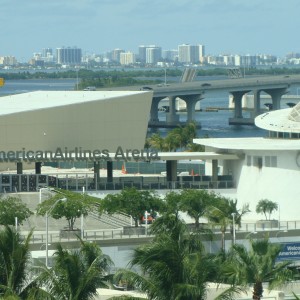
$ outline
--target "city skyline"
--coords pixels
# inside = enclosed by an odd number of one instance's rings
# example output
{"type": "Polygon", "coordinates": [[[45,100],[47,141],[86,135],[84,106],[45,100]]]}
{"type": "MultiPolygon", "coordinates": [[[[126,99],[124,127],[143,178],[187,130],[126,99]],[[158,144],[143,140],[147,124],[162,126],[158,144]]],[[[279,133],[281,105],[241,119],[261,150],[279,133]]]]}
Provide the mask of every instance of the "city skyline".
{"type": "Polygon", "coordinates": [[[27,61],[32,57],[33,53],[47,47],[57,48],[75,46],[84,50],[83,54],[102,53],[118,48],[130,51],[136,52],[139,45],[157,45],[166,50],[175,49],[181,44],[204,44],[206,48],[206,55],[213,55],[222,53],[241,54],[249,54],[266,53],[280,56],[284,56],[289,52],[299,52],[299,44],[293,35],[300,22],[297,13],[300,6],[300,2],[296,0],[291,0],[284,2],[280,0],[252,1],[229,0],[225,1],[211,0],[196,1],[190,0],[166,1],[162,2],[155,0],[151,1],[137,0],[120,1],[98,0],[56,0],[41,2],[37,0],[17,1],[3,0],[1,4],[0,14],[2,22],[0,56],[14,55],[21,62],[27,61]]]}

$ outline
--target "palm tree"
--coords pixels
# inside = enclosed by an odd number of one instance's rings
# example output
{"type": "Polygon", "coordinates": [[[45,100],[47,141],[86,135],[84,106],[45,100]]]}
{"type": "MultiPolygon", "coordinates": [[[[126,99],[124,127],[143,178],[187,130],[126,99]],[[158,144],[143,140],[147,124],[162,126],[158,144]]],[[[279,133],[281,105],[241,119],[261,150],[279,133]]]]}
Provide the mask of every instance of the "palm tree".
{"type": "Polygon", "coordinates": [[[273,244],[269,242],[268,238],[264,238],[259,240],[250,240],[250,250],[248,251],[245,246],[237,244],[232,247],[229,258],[223,266],[223,270],[227,283],[243,286],[245,288],[252,285],[253,289],[253,299],[260,300],[263,295],[263,283],[268,283],[269,290],[282,285],[294,279],[294,272],[287,268],[292,263],[287,261],[277,263],[276,260],[278,255],[281,250],[281,246],[277,244],[273,244]]]}
{"type": "Polygon", "coordinates": [[[31,279],[28,275],[30,271],[30,254],[29,247],[32,234],[32,230],[25,238],[21,237],[17,231],[12,227],[6,226],[0,233],[0,295],[1,299],[33,299],[34,297],[39,298],[44,292],[36,285],[35,281],[31,279]]]}
{"type": "Polygon", "coordinates": [[[81,240],[81,246],[79,250],[67,250],[62,248],[61,244],[58,244],[56,252],[54,256],[54,265],[50,270],[45,266],[41,268],[41,273],[38,278],[38,280],[46,289],[53,299],[60,300],[84,300],[93,299],[97,292],[97,288],[108,288],[107,283],[110,277],[111,276],[107,275],[112,262],[110,258],[102,253],[101,249],[94,243],[86,243],[81,240]]]}
{"type": "Polygon", "coordinates": [[[258,213],[262,213],[265,215],[265,219],[267,220],[271,220],[270,219],[272,212],[277,210],[278,208],[278,204],[275,202],[271,201],[267,199],[261,199],[258,203],[256,207],[256,212],[258,213]],[[270,216],[268,217],[267,218],[267,213],[270,216]]]}
{"type": "Polygon", "coordinates": [[[249,205],[245,204],[240,211],[237,207],[237,200],[233,200],[219,195],[215,195],[214,201],[211,201],[211,205],[208,207],[206,215],[211,223],[216,226],[220,227],[221,235],[221,249],[225,251],[225,234],[228,227],[233,228],[233,219],[232,215],[235,214],[235,223],[237,226],[241,226],[241,220],[243,216],[249,211],[249,205]]]}
{"type": "Polygon", "coordinates": [[[151,243],[139,247],[134,250],[133,258],[129,267],[138,267],[142,273],[141,275],[131,270],[120,270],[116,275],[117,280],[123,279],[132,284],[141,291],[147,294],[148,299],[152,299],[167,300],[171,299],[178,300],[198,300],[205,299],[208,283],[214,280],[218,274],[219,264],[215,262],[212,256],[205,253],[203,246],[201,242],[199,232],[191,233],[185,223],[173,215],[164,215],[156,220],[151,226],[151,233],[156,234],[154,239],[151,243]]]}

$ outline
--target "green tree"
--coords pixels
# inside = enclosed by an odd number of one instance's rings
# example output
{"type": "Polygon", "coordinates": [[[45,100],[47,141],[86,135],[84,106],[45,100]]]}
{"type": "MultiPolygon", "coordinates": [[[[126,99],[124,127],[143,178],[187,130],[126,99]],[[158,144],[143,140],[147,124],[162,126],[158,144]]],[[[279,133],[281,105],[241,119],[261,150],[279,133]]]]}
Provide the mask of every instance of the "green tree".
{"type": "Polygon", "coordinates": [[[272,213],[278,209],[278,204],[275,202],[271,201],[267,199],[261,199],[258,203],[256,207],[256,211],[257,213],[261,213],[265,215],[266,220],[270,220],[271,216],[272,213]],[[268,217],[267,215],[268,213],[268,217]]]}
{"type": "Polygon", "coordinates": [[[63,249],[61,244],[57,244],[57,250],[54,255],[54,263],[53,267],[49,269],[45,266],[41,268],[41,272],[37,279],[40,284],[46,288],[47,292],[51,295],[51,299],[60,300],[86,300],[93,299],[97,293],[97,288],[108,288],[108,283],[110,279],[109,271],[112,264],[110,257],[104,255],[99,247],[94,243],[89,243],[81,241],[80,249],[76,250],[71,250],[63,249]]]}
{"type": "Polygon", "coordinates": [[[31,280],[29,275],[30,269],[30,250],[29,250],[32,231],[25,238],[20,236],[13,227],[5,226],[5,228],[0,231],[0,295],[1,299],[43,299],[44,293],[38,286],[34,280],[31,280]]]}
{"type": "Polygon", "coordinates": [[[245,214],[249,212],[249,206],[250,205],[246,204],[240,209],[237,208],[237,200],[233,200],[219,195],[215,195],[214,201],[212,201],[207,210],[207,214],[208,219],[211,224],[220,228],[221,234],[221,249],[225,250],[225,234],[229,226],[232,230],[233,222],[233,213],[235,220],[235,225],[241,226],[241,222],[242,218],[245,214]]]}
{"type": "Polygon", "coordinates": [[[149,191],[141,191],[134,188],[124,188],[121,193],[115,194],[109,194],[102,200],[100,204],[99,213],[105,212],[109,214],[120,212],[127,214],[131,216],[135,223],[135,227],[139,227],[139,221],[146,211],[151,214],[155,214],[160,208],[162,204],[162,200],[158,197],[153,192],[149,191]]]}
{"type": "Polygon", "coordinates": [[[295,273],[291,270],[287,268],[292,263],[287,261],[283,262],[277,262],[276,259],[282,248],[280,244],[271,244],[267,238],[257,240],[250,240],[250,250],[247,250],[245,246],[237,244],[233,246],[227,260],[223,266],[223,271],[225,282],[236,285],[240,285],[247,289],[248,285],[253,287],[253,299],[260,300],[263,295],[263,283],[268,283],[268,289],[271,290],[277,287],[279,287],[295,278],[295,273]]]}
{"type": "Polygon", "coordinates": [[[98,198],[92,197],[88,195],[65,190],[57,189],[55,195],[49,199],[44,201],[38,205],[36,213],[43,216],[47,214],[55,219],[59,219],[64,218],[67,220],[69,230],[74,230],[74,225],[77,218],[82,217],[80,215],[87,216],[90,211],[94,209],[95,205],[100,201],[98,198]]]}
{"type": "Polygon", "coordinates": [[[195,227],[198,228],[200,227],[200,218],[206,216],[207,209],[208,205],[213,202],[215,198],[215,194],[206,190],[202,189],[201,190],[191,189],[185,189],[187,190],[183,190],[180,194],[182,206],[181,205],[182,211],[186,212],[189,216],[195,220],[195,227]]]}
{"type": "Polygon", "coordinates": [[[22,224],[24,220],[25,220],[30,217],[33,213],[27,206],[26,204],[21,201],[22,200],[16,197],[9,196],[7,197],[1,197],[0,200],[0,224],[3,225],[14,225],[15,223],[15,218],[17,218],[19,224],[22,224]]]}
{"type": "Polygon", "coordinates": [[[161,207],[159,212],[163,214],[170,215],[174,215],[177,220],[179,218],[179,214],[182,208],[182,204],[181,199],[182,201],[181,195],[180,193],[172,191],[171,191],[167,193],[164,199],[163,205],[161,207]]]}
{"type": "Polygon", "coordinates": [[[156,235],[151,243],[141,246],[135,249],[131,260],[130,267],[137,267],[141,270],[141,274],[136,273],[131,269],[123,270],[119,270],[115,276],[116,280],[125,280],[136,287],[141,291],[147,294],[147,299],[167,300],[171,299],[178,300],[197,300],[206,299],[206,295],[208,284],[216,279],[220,270],[217,258],[213,255],[206,254],[200,239],[200,233],[191,233],[185,223],[173,215],[164,215],[156,220],[151,227],[151,232],[156,235]]]}

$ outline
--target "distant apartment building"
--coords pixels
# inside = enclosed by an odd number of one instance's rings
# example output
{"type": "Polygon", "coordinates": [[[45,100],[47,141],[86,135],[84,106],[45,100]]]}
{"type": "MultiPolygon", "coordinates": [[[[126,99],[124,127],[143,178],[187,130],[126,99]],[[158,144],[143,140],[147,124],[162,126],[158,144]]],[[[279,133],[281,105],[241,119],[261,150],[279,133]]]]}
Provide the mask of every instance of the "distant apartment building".
{"type": "Polygon", "coordinates": [[[122,53],[125,53],[125,50],[121,49],[114,49],[111,53],[111,59],[112,61],[120,63],[120,58],[122,53]]]}
{"type": "Polygon", "coordinates": [[[155,47],[150,47],[146,49],[146,63],[149,64],[155,64],[160,61],[162,60],[162,49],[163,48],[154,46],[155,47]]]}
{"type": "Polygon", "coordinates": [[[205,46],[203,45],[198,45],[199,49],[199,59],[200,63],[204,63],[205,61],[205,46]]]}
{"type": "Polygon", "coordinates": [[[154,45],[143,45],[139,46],[138,54],[138,58],[139,62],[144,63],[150,64],[154,64],[161,60],[162,58],[162,48],[154,45]]]}
{"type": "Polygon", "coordinates": [[[46,63],[50,63],[54,62],[54,58],[53,49],[51,48],[43,48],[42,51],[41,55],[41,59],[46,63]]]}
{"type": "Polygon", "coordinates": [[[74,47],[74,48],[69,47],[65,48],[64,47],[62,48],[57,48],[56,51],[56,55],[57,63],[60,64],[80,64],[82,59],[82,50],[78,48],[74,47]]]}
{"type": "MultiPolygon", "coordinates": [[[[195,64],[200,62],[200,49],[199,45],[195,45],[183,44],[178,46],[178,60],[180,63],[195,64]]],[[[204,48],[201,48],[202,50],[203,52],[204,48]]]]}
{"type": "Polygon", "coordinates": [[[120,53],[120,64],[123,65],[131,65],[135,63],[136,62],[135,55],[134,53],[130,52],[123,52],[125,53],[120,53]]]}
{"type": "Polygon", "coordinates": [[[162,56],[165,61],[172,62],[178,59],[178,50],[163,50],[162,52],[162,56]]]}
{"type": "Polygon", "coordinates": [[[15,57],[13,56],[1,56],[0,59],[0,65],[7,66],[12,66],[17,65],[18,62],[17,61],[15,57]]]}

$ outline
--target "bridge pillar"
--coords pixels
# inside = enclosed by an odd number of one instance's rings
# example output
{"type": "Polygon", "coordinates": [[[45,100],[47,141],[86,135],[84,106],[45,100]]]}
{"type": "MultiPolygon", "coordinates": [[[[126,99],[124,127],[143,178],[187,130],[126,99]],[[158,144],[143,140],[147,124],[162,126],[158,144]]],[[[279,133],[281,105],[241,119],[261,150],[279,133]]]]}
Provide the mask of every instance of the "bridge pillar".
{"type": "Polygon", "coordinates": [[[174,124],[179,123],[179,117],[180,116],[176,115],[176,109],[175,104],[176,96],[169,96],[169,111],[170,112],[166,113],[166,123],[169,124],[174,124]]]}
{"type": "Polygon", "coordinates": [[[162,97],[153,97],[152,100],[150,114],[150,122],[156,123],[154,122],[159,122],[158,113],[158,106],[159,102],[164,98],[162,97]]]}
{"type": "Polygon", "coordinates": [[[264,90],[264,92],[265,92],[271,96],[272,100],[272,110],[276,110],[280,109],[280,105],[281,97],[285,94],[287,93],[287,88],[281,88],[279,89],[274,89],[264,90]]]}
{"type": "Polygon", "coordinates": [[[196,104],[199,100],[203,99],[202,95],[200,94],[198,95],[194,95],[184,96],[184,98],[181,98],[186,102],[187,112],[187,122],[190,122],[195,120],[195,108],[196,104]]]}
{"type": "Polygon", "coordinates": [[[262,91],[258,90],[254,90],[253,92],[254,96],[254,101],[253,105],[254,103],[253,118],[254,118],[260,114],[261,114],[260,103],[260,92],[262,91]]]}
{"type": "Polygon", "coordinates": [[[234,118],[243,118],[242,111],[242,98],[245,93],[246,92],[231,92],[232,96],[233,94],[234,110],[234,118]]]}
{"type": "Polygon", "coordinates": [[[243,118],[242,111],[242,96],[250,91],[236,91],[234,92],[230,92],[233,96],[234,110],[234,114],[233,118],[229,118],[229,125],[243,125],[241,124],[248,125],[253,125],[254,123],[253,118],[243,118]]]}

